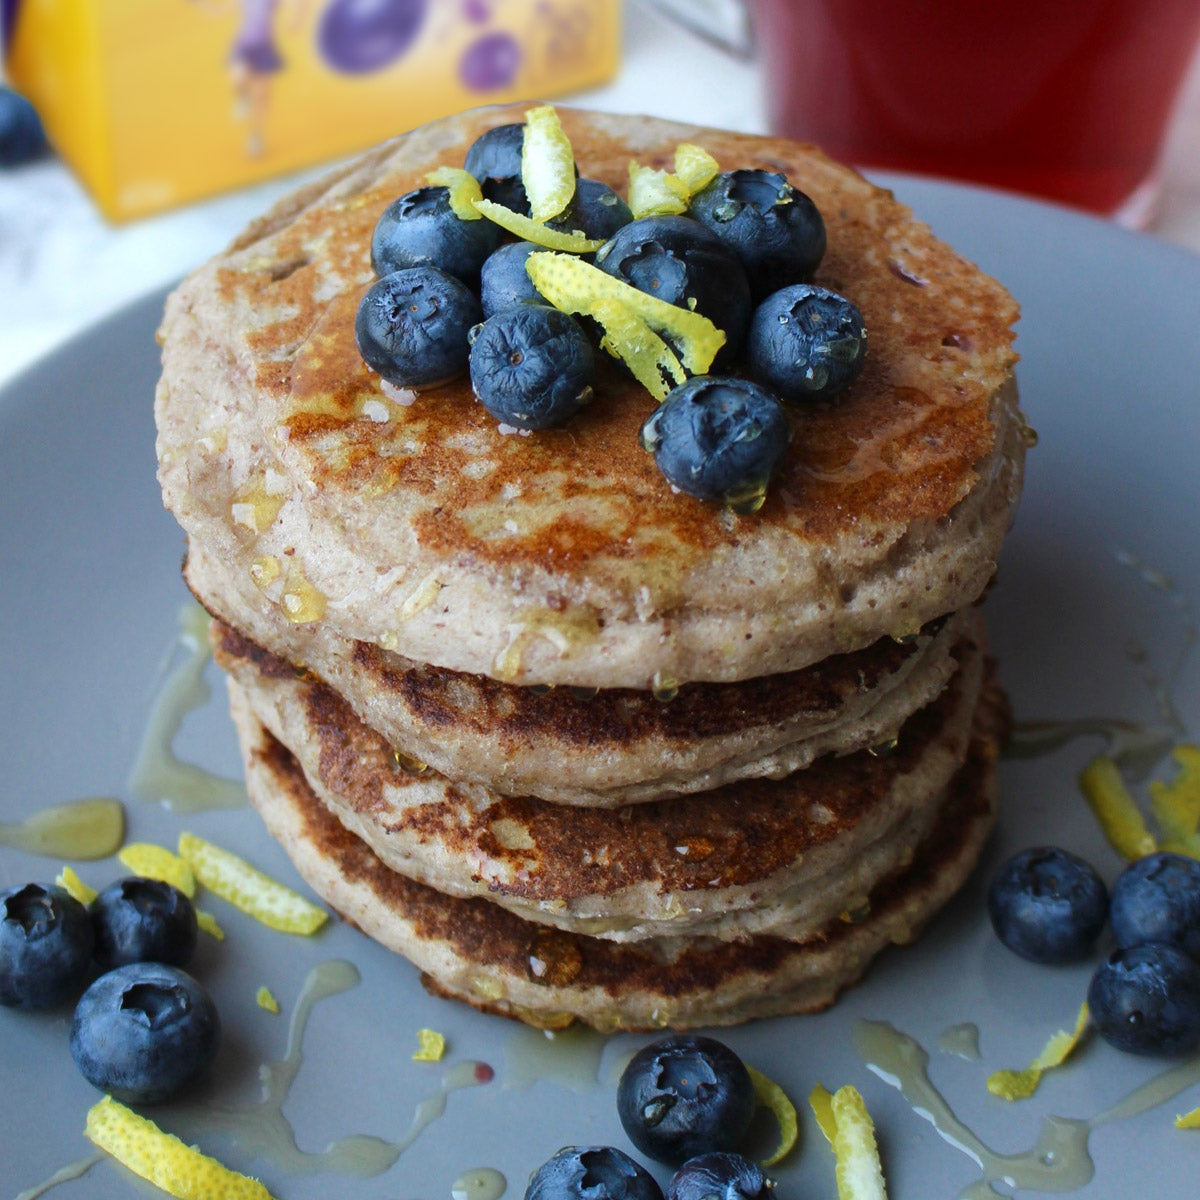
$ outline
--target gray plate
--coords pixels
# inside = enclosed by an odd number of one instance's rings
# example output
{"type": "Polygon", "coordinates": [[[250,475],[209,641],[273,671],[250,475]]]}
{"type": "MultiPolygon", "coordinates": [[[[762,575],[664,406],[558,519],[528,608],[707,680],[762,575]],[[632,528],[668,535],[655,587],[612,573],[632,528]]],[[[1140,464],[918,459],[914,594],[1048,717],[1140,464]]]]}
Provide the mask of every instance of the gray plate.
{"type": "MultiPolygon", "coordinates": [[[[1157,723],[1168,698],[1187,728],[1200,710],[1200,674],[1189,652],[1193,603],[1200,594],[1200,383],[1200,260],[1184,252],[1063,211],[973,189],[898,178],[890,183],[942,235],[1006,283],[1023,304],[1020,377],[1025,407],[1042,440],[1031,458],[1025,500],[988,607],[1003,677],[1020,720],[1098,717],[1157,723]]],[[[0,393],[0,816],[17,820],[49,802],[108,792],[127,799],[129,837],[172,844],[185,826],[241,852],[280,879],[296,882],[294,870],[248,810],[180,815],[132,798],[127,781],[186,596],[177,574],[183,539],[161,506],[155,482],[151,401],[158,366],[153,333],[163,297],[155,294],[75,339],[0,393]]],[[[528,1172],[562,1144],[627,1143],[614,1114],[613,1073],[642,1038],[568,1039],[553,1045],[508,1023],[426,996],[410,968],[341,923],[310,940],[269,932],[214,898],[207,901],[229,933],[223,945],[206,940],[195,968],[219,1002],[227,1034],[214,1078],[200,1094],[205,1103],[252,1104],[258,1063],[283,1057],[289,1016],[309,970],[326,959],[352,959],[362,984],[315,1007],[287,1113],[306,1152],[353,1133],[398,1139],[453,1063],[480,1059],[497,1070],[493,1083],[450,1094],[445,1116],[432,1122],[386,1174],[362,1181],[335,1174],[296,1175],[167,1105],[155,1117],[231,1165],[262,1176],[277,1196],[441,1200],[467,1168],[496,1167],[519,1197],[528,1172]],[[442,1030],[450,1046],[443,1065],[412,1063],[418,1027],[442,1030]],[[252,999],[264,983],[282,1000],[284,1016],[265,1014],[252,999]]],[[[973,1159],[945,1139],[857,1055],[852,1038],[858,1020],[887,1020],[930,1050],[932,1079],[965,1124],[997,1152],[1029,1151],[1048,1113],[1090,1120],[1167,1066],[1122,1055],[1096,1040],[1025,1103],[1010,1106],[985,1092],[988,1071],[1027,1062],[1078,1011],[1091,967],[1034,968],[996,945],[982,911],[983,880],[1004,855],[1033,842],[1060,841],[1090,857],[1110,881],[1119,869],[1074,786],[1077,771],[1103,743],[1082,737],[1043,757],[1003,765],[1004,815],[983,870],[914,948],[886,953],[864,983],[822,1016],[764,1022],[722,1035],[750,1062],[768,1071],[800,1102],[815,1083],[858,1085],[876,1119],[892,1200],[987,1195],[973,1159]],[[967,1021],[979,1027],[980,1061],[938,1051],[943,1031],[967,1021]]],[[[0,1190],[6,1200],[89,1153],[82,1123],[96,1095],[75,1071],[66,1048],[69,1013],[31,1015],[0,1010],[0,1064],[6,1092],[0,1124],[0,1190]]],[[[1111,1121],[1090,1141],[1096,1176],[1080,1190],[1088,1198],[1129,1196],[1152,1181],[1156,1197],[1195,1196],[1200,1136],[1174,1130],[1171,1117],[1200,1103],[1200,1087],[1138,1115],[1111,1121]]],[[[177,747],[182,756],[220,774],[237,772],[237,750],[219,695],[187,721],[177,747]]],[[[832,1160],[803,1104],[801,1150],[778,1170],[782,1196],[833,1196],[832,1160]]],[[[100,1200],[157,1193],[108,1161],[51,1194],[100,1200]]],[[[0,849],[0,886],[54,876],[59,863],[0,849]]],[[[102,886],[123,872],[115,860],[79,866],[83,877],[102,886]]]]}

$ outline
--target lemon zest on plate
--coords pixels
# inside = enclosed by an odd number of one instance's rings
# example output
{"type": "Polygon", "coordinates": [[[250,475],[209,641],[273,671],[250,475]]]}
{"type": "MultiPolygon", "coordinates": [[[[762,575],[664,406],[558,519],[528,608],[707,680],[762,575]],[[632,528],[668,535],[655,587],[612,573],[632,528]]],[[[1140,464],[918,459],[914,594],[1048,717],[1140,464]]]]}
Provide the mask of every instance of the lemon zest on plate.
{"type": "Polygon", "coordinates": [[[197,908],[195,910],[198,928],[219,941],[224,941],[226,936],[223,929],[213,915],[208,911],[197,908]]]}
{"type": "Polygon", "coordinates": [[[1152,781],[1149,785],[1152,809],[1166,842],[1182,847],[1184,852],[1197,857],[1200,853],[1200,747],[1182,742],[1173,749],[1173,756],[1179,768],[1174,778],[1170,782],[1152,781]]]}
{"type": "Polygon", "coordinates": [[[288,887],[260,871],[234,853],[188,832],[182,832],[179,839],[179,852],[192,868],[197,878],[204,886],[263,924],[275,930],[308,935],[315,932],[329,919],[326,911],[310,902],[288,887]]]}
{"type": "Polygon", "coordinates": [[[1184,1114],[1178,1114],[1174,1119],[1174,1124],[1176,1128],[1183,1129],[1193,1129],[1200,1128],[1200,1107],[1197,1107],[1184,1114]]]}
{"type": "Polygon", "coordinates": [[[263,1009],[274,1014],[279,1014],[281,1010],[278,1001],[268,987],[264,985],[257,989],[255,998],[258,1006],[263,1009]]]}
{"type": "Polygon", "coordinates": [[[770,1156],[762,1160],[762,1165],[767,1167],[774,1166],[789,1154],[797,1143],[799,1128],[796,1108],[781,1086],[765,1075],[747,1064],[747,1070],[750,1076],[758,1105],[769,1110],[774,1116],[779,1128],[780,1140],[778,1145],[770,1156]]]}
{"type": "Polygon", "coordinates": [[[193,870],[185,860],[167,848],[153,843],[140,842],[126,844],[118,854],[118,860],[136,875],[169,883],[190,898],[194,897],[196,889],[196,879],[193,870]]]}
{"type": "Polygon", "coordinates": [[[988,1076],[986,1083],[989,1092],[1008,1101],[1030,1098],[1034,1094],[1045,1071],[1061,1065],[1078,1045],[1088,1026],[1089,1016],[1088,1006],[1085,1001],[1080,1008],[1074,1028],[1070,1031],[1061,1030],[1052,1035],[1041,1052],[1036,1056],[1027,1068],[1018,1070],[1008,1069],[999,1070],[988,1076]]]}
{"type": "Polygon", "coordinates": [[[485,199],[474,202],[474,207],[482,214],[506,230],[525,240],[552,250],[576,254],[593,253],[604,244],[602,240],[587,238],[582,232],[557,230],[495,202],[485,199]]]}
{"type": "Polygon", "coordinates": [[[1121,776],[1116,763],[1111,757],[1102,755],[1095,758],[1084,768],[1079,777],[1079,786],[1110,844],[1120,854],[1129,861],[1134,861],[1156,851],[1157,845],[1121,776]]]}
{"type": "Polygon", "coordinates": [[[467,171],[461,168],[442,166],[425,175],[426,182],[431,185],[446,187],[448,191],[448,202],[451,209],[458,218],[464,220],[481,220],[483,215],[475,208],[475,202],[484,198],[479,181],[467,171]]]}
{"type": "Polygon", "coordinates": [[[89,905],[98,895],[98,891],[84,882],[70,866],[64,866],[55,879],[56,885],[62,888],[77,901],[85,906],[89,905]]]}
{"type": "Polygon", "coordinates": [[[821,1130],[833,1148],[836,1162],[835,1172],[838,1200],[886,1200],[887,1194],[875,1136],[874,1125],[860,1093],[850,1085],[843,1086],[832,1095],[819,1083],[810,1093],[809,1103],[821,1130]]]}
{"type": "Polygon", "coordinates": [[[440,1062],[444,1056],[446,1047],[445,1037],[440,1032],[426,1028],[417,1030],[418,1047],[411,1057],[413,1062],[440,1062]]]}
{"type": "Polygon", "coordinates": [[[92,1142],[136,1174],[179,1200],[272,1200],[271,1194],[262,1183],[227,1167],[158,1127],[155,1123],[107,1096],[88,1110],[85,1133],[92,1142]]]}
{"type": "Polygon", "coordinates": [[[576,185],[575,161],[571,142],[563,129],[556,109],[550,105],[542,105],[526,111],[521,160],[521,179],[530,204],[530,215],[533,221],[540,223],[557,216],[565,211],[574,196],[576,185]]]}

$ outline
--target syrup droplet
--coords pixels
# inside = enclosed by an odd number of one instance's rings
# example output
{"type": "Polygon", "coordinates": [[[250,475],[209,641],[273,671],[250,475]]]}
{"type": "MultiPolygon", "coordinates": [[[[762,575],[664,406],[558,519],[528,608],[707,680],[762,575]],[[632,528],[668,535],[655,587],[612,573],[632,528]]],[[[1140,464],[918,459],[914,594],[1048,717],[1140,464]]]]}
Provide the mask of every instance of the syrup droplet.
{"type": "Polygon", "coordinates": [[[498,1200],[506,1192],[507,1180],[498,1170],[484,1167],[471,1169],[460,1174],[451,1184],[451,1194],[454,1200],[498,1200]]]}
{"type": "Polygon", "coordinates": [[[680,686],[679,681],[661,672],[656,672],[651,681],[652,689],[652,694],[657,701],[667,703],[675,699],[678,695],[680,686]]]}
{"type": "Polygon", "coordinates": [[[0,823],[0,843],[32,854],[77,860],[98,860],[113,854],[121,846],[124,835],[124,809],[119,800],[111,798],[88,798],[46,807],[18,823],[0,823]]]}
{"type": "Polygon", "coordinates": [[[418,776],[425,773],[428,769],[428,764],[405,753],[397,748],[393,748],[392,753],[393,767],[411,775],[418,776]]]}

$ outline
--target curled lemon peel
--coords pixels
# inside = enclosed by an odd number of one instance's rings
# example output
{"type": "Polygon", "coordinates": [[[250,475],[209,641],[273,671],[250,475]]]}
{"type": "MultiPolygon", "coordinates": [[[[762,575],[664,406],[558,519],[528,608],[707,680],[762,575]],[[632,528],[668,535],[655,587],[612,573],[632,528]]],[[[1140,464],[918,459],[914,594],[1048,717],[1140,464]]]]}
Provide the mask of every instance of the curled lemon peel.
{"type": "Polygon", "coordinates": [[[1109,842],[1116,851],[1130,862],[1155,852],[1157,845],[1121,776],[1113,758],[1104,755],[1094,758],[1079,775],[1079,786],[1109,842]]]}
{"type": "Polygon", "coordinates": [[[533,221],[540,223],[562,214],[573,199],[576,187],[574,154],[569,138],[563,129],[556,109],[550,105],[542,105],[526,111],[521,160],[521,179],[530,204],[530,215],[533,221]]]}
{"type": "Polygon", "coordinates": [[[196,890],[196,879],[193,870],[185,860],[167,848],[153,843],[139,842],[127,844],[118,854],[118,860],[136,875],[169,883],[190,898],[194,897],[196,890]]]}
{"type": "Polygon", "coordinates": [[[1178,1114],[1174,1119],[1174,1124],[1176,1128],[1185,1129],[1193,1129],[1200,1128],[1200,1107],[1197,1107],[1184,1114],[1178,1114]]]}
{"type": "Polygon", "coordinates": [[[692,193],[685,182],[676,175],[661,169],[656,169],[631,161],[629,167],[628,204],[635,220],[650,216],[673,215],[683,214],[688,210],[692,193]]]}
{"type": "Polygon", "coordinates": [[[575,254],[593,253],[604,244],[602,240],[590,239],[578,231],[571,232],[553,229],[546,225],[488,199],[473,202],[476,210],[498,225],[522,239],[553,250],[575,254]]]}
{"type": "Polygon", "coordinates": [[[464,169],[443,166],[427,174],[426,181],[429,185],[446,187],[448,191],[448,201],[451,209],[457,217],[463,220],[481,220],[482,215],[475,206],[476,202],[484,198],[479,181],[464,169]]]}
{"type": "Polygon", "coordinates": [[[278,1001],[268,987],[264,985],[258,988],[255,997],[258,1007],[274,1014],[279,1014],[281,1010],[278,1001]]]}
{"type": "Polygon", "coordinates": [[[262,1183],[227,1167],[171,1134],[164,1132],[153,1122],[107,1096],[88,1111],[85,1132],[92,1142],[136,1174],[179,1200],[272,1200],[271,1194],[262,1183]]]}
{"type": "Polygon", "coordinates": [[[425,1027],[417,1031],[418,1047],[411,1057],[413,1062],[440,1062],[444,1056],[446,1047],[445,1037],[439,1032],[425,1027]]]}
{"type": "Polygon", "coordinates": [[[1020,1070],[1005,1069],[994,1072],[987,1079],[988,1091],[1004,1100],[1013,1101],[1028,1098],[1034,1094],[1045,1071],[1060,1066],[1078,1045],[1088,1025],[1089,1017],[1087,1002],[1081,1005],[1074,1028],[1070,1031],[1061,1030],[1052,1035],[1041,1052],[1033,1059],[1028,1068],[1020,1070]]]}
{"type": "Polygon", "coordinates": [[[257,869],[234,853],[185,831],[179,837],[179,853],[191,866],[197,878],[204,886],[263,924],[278,931],[309,935],[315,932],[329,919],[326,911],[310,902],[291,889],[257,869]]]}
{"type": "Polygon", "coordinates": [[[721,170],[716,160],[708,151],[693,143],[684,142],[677,145],[674,156],[675,174],[685,185],[693,195],[707,186],[721,170]]]}
{"type": "Polygon", "coordinates": [[[213,937],[218,941],[224,941],[226,936],[223,929],[217,920],[210,912],[197,908],[196,913],[198,929],[213,937]]]}
{"type": "Polygon", "coordinates": [[[98,891],[84,882],[70,866],[64,866],[55,879],[55,883],[62,888],[77,901],[85,906],[89,905],[98,895],[98,891]]]}
{"type": "Polygon", "coordinates": [[[793,1149],[798,1139],[798,1115],[794,1105],[781,1086],[762,1073],[747,1064],[747,1070],[750,1076],[758,1105],[769,1110],[774,1116],[779,1127],[780,1141],[773,1153],[762,1161],[762,1166],[772,1167],[786,1157],[793,1149]]]}
{"type": "Polygon", "coordinates": [[[860,1093],[850,1085],[843,1086],[832,1095],[819,1083],[810,1094],[809,1103],[823,1134],[831,1144],[836,1159],[835,1176],[839,1200],[886,1200],[887,1194],[875,1134],[874,1125],[860,1093]]]}
{"type": "Polygon", "coordinates": [[[603,326],[604,332],[600,347],[627,365],[636,378],[656,400],[662,401],[673,387],[684,382],[687,376],[674,353],[664,340],[637,314],[615,300],[601,299],[592,304],[588,313],[603,326]]]}
{"type": "Polygon", "coordinates": [[[1175,776],[1170,782],[1152,781],[1149,785],[1152,809],[1156,820],[1170,849],[1178,848],[1194,857],[1200,855],[1200,761],[1200,747],[1182,742],[1173,749],[1173,756],[1179,768],[1175,776]]]}

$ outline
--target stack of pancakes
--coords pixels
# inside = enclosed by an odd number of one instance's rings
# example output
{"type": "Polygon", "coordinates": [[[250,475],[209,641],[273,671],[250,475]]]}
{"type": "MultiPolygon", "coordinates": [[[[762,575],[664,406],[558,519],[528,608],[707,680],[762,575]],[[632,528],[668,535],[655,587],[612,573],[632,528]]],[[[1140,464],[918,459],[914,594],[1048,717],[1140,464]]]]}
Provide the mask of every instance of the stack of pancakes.
{"type": "Polygon", "coordinates": [[[563,111],[581,172],[623,189],[630,160],[669,168],[678,142],[701,144],[723,167],[781,170],[821,208],[829,247],[815,279],[858,304],[870,335],[861,378],[836,403],[791,412],[794,439],[762,510],[744,517],[671,491],[636,436],[654,401],[617,366],[602,365],[594,402],[565,428],[521,436],[503,432],[473,398],[466,378],[417,396],[387,388],[362,363],[352,334],[357,301],[371,280],[370,234],[382,209],[440,165],[456,166],[486,127],[522,119],[519,109],[464,114],[401,137],[282,202],[170,297],[162,329],[164,370],[156,403],[163,496],[187,532],[186,581],[215,619],[214,650],[228,677],[252,800],[312,887],[349,920],[414,961],[432,990],[548,1028],[580,1020],[602,1029],[699,1026],[824,1007],[888,943],[908,941],[969,874],[994,815],[994,762],[1004,717],[978,608],[1017,502],[1027,430],[1016,406],[1011,328],[1017,308],[1002,287],[937,240],[889,195],[807,146],[652,120],[563,111]]]}

